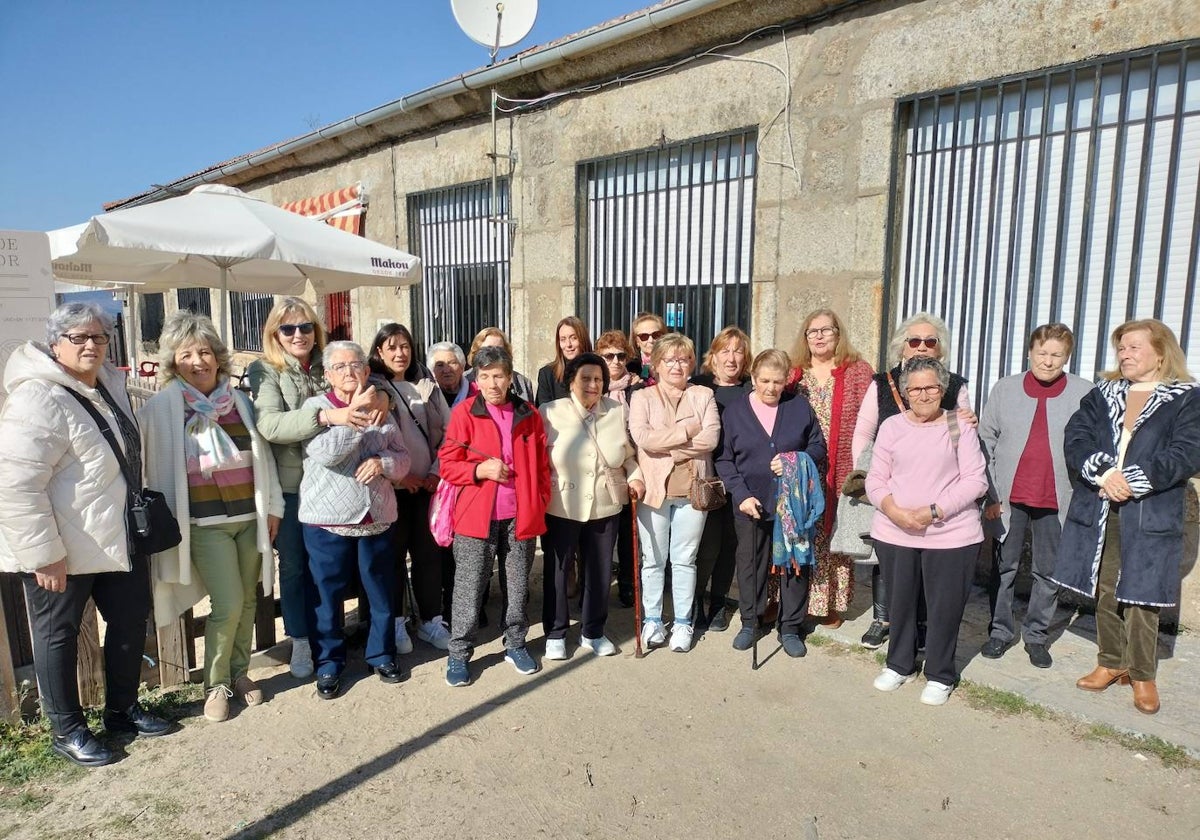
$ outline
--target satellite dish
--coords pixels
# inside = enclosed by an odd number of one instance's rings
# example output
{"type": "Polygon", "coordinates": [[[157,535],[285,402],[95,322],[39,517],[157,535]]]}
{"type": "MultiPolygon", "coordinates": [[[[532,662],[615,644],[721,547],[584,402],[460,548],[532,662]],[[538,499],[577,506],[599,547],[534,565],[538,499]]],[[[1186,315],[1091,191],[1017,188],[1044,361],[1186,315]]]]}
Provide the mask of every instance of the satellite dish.
{"type": "Polygon", "coordinates": [[[500,48],[514,45],[528,35],[535,21],[537,12],[537,0],[451,0],[452,11],[459,26],[469,38],[490,49],[493,59],[500,48]]]}

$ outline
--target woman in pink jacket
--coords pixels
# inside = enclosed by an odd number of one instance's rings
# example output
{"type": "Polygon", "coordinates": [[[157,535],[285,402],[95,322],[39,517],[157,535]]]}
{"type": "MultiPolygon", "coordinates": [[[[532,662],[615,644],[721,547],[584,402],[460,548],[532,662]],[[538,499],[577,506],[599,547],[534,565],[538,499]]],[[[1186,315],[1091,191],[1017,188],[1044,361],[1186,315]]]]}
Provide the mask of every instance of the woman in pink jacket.
{"type": "Polygon", "coordinates": [[[875,511],[871,532],[889,595],[888,607],[891,620],[887,665],[873,684],[880,691],[893,691],[916,677],[918,599],[922,587],[928,607],[925,671],[927,682],[920,701],[928,705],[944,705],[958,680],[955,662],[957,638],[983,536],[978,501],[987,490],[984,459],[975,429],[941,407],[942,396],[949,383],[949,373],[938,359],[916,356],[903,365],[898,388],[907,398],[909,409],[884,421],[877,434],[865,489],[875,511]]]}

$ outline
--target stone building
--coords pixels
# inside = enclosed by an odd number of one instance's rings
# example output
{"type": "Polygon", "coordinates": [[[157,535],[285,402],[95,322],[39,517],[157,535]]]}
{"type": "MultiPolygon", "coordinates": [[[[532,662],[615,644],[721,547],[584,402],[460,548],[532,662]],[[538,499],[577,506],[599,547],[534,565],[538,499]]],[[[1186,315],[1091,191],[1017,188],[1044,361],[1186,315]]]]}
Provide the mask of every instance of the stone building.
{"type": "MultiPolygon", "coordinates": [[[[530,50],[284,143],[228,161],[110,206],[148,202],[208,181],[233,185],[280,205],[361,186],[362,195],[325,200],[372,239],[413,251],[425,260],[425,282],[412,290],[364,289],[319,302],[332,326],[364,342],[385,319],[410,324],[420,345],[447,338],[465,343],[483,325],[500,324],[513,338],[517,367],[531,374],[553,356],[553,326],[564,314],[579,313],[594,330],[628,326],[632,313],[655,310],[703,346],[726,323],[740,323],[758,348],[793,345],[799,318],[813,307],[830,305],[845,316],[858,347],[877,361],[883,337],[903,315],[925,308],[945,316],[953,332],[951,367],[968,377],[977,406],[995,379],[1023,368],[1025,336],[1036,324],[1062,319],[1080,336],[1072,369],[1088,378],[1112,363],[1106,339],[1111,327],[1132,316],[1159,316],[1176,330],[1186,348],[1200,349],[1200,326],[1192,313],[1200,250],[1200,3],[1184,0],[673,0],[530,50]]],[[[242,295],[233,305],[236,349],[252,350],[268,301],[242,295]]],[[[149,318],[178,306],[207,304],[207,291],[144,302],[149,318]]]]}

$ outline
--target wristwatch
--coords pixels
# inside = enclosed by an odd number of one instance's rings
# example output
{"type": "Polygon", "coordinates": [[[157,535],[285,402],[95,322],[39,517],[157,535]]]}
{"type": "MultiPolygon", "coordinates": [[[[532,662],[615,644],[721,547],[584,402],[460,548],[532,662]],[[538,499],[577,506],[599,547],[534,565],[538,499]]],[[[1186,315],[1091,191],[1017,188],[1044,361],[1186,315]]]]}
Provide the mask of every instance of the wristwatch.
{"type": "Polygon", "coordinates": [[[929,506],[931,517],[931,522],[936,522],[941,518],[938,512],[936,504],[931,503],[929,506]]]}

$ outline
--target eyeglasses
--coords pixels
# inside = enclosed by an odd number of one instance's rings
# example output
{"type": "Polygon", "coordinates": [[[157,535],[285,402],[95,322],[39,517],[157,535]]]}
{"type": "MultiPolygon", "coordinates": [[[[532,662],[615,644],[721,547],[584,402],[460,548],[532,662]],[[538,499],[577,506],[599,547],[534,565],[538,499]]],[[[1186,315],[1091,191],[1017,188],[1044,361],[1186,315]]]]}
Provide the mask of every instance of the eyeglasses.
{"type": "Polygon", "coordinates": [[[637,333],[636,336],[639,341],[657,340],[663,336],[665,332],[661,330],[657,330],[649,333],[637,333]]]}
{"type": "Polygon", "coordinates": [[[89,339],[97,346],[102,346],[107,345],[110,341],[110,336],[104,333],[96,334],[72,334],[64,333],[60,335],[74,345],[81,346],[86,344],[89,339]]]}
{"type": "Polygon", "coordinates": [[[691,358],[683,357],[666,358],[661,361],[668,367],[688,367],[691,363],[691,358]]]}
{"type": "Polygon", "coordinates": [[[929,337],[925,338],[908,338],[907,341],[908,346],[915,349],[919,347],[923,344],[926,348],[933,349],[939,344],[939,339],[936,337],[929,337]]]}
{"type": "Polygon", "coordinates": [[[355,361],[356,362],[344,362],[331,365],[329,369],[336,374],[343,375],[347,373],[359,373],[367,368],[367,363],[355,361]]]}
{"type": "Polygon", "coordinates": [[[281,324],[278,329],[280,333],[286,337],[292,337],[298,329],[302,335],[308,335],[314,332],[315,326],[311,321],[297,324],[281,324]]]}
{"type": "Polygon", "coordinates": [[[930,385],[928,386],[913,387],[905,389],[907,394],[910,398],[922,395],[935,396],[942,391],[941,385],[930,385]]]}
{"type": "Polygon", "coordinates": [[[624,352],[612,352],[610,353],[602,353],[602,358],[609,362],[619,361],[622,362],[626,361],[628,355],[624,352]]]}
{"type": "Polygon", "coordinates": [[[807,329],[804,334],[807,338],[828,337],[836,334],[838,331],[836,327],[829,326],[825,327],[807,329]]]}

